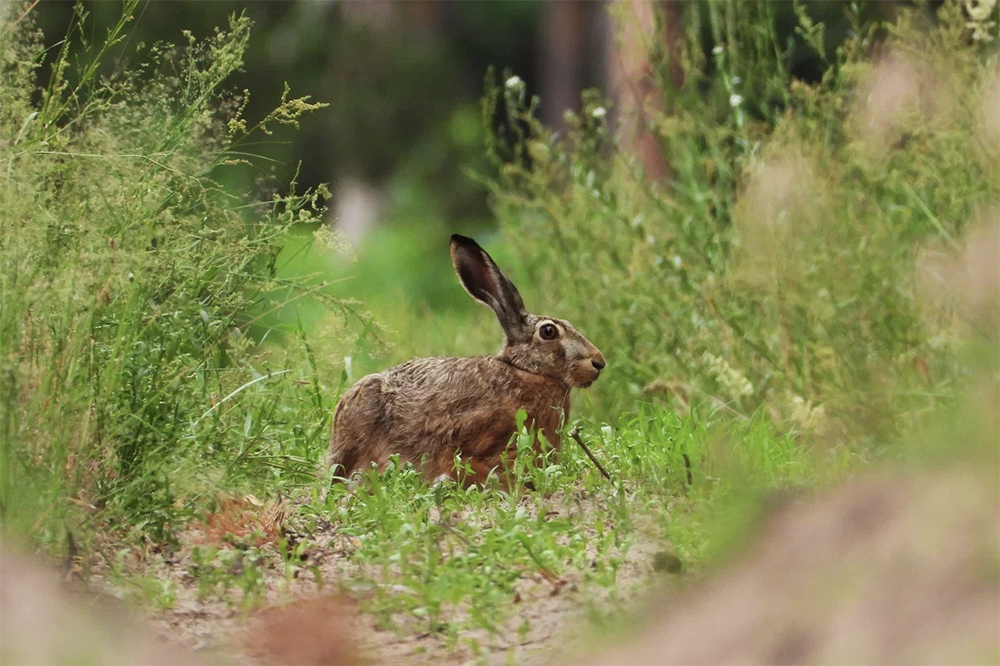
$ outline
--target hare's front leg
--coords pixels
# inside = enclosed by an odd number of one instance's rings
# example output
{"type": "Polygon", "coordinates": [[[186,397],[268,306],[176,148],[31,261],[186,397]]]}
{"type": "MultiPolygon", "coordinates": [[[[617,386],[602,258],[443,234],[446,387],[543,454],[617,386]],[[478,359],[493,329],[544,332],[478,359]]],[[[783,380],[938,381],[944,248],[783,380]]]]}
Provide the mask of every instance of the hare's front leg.
{"type": "Polygon", "coordinates": [[[495,446],[488,452],[461,450],[440,457],[427,463],[424,469],[424,476],[433,483],[439,483],[449,479],[460,482],[466,488],[475,485],[485,487],[491,474],[498,477],[502,486],[505,481],[505,470],[513,468],[515,449],[502,453],[506,447],[506,442],[504,448],[498,450],[495,446]],[[458,457],[456,468],[456,452],[458,457]]]}
{"type": "Polygon", "coordinates": [[[508,465],[503,464],[502,455],[497,455],[486,457],[474,457],[469,459],[468,463],[472,473],[466,476],[466,486],[474,484],[484,487],[491,474],[497,476],[502,487],[507,488],[508,480],[508,469],[512,472],[514,456],[507,453],[508,465]]]}
{"type": "MultiPolygon", "coordinates": [[[[510,491],[510,480],[507,475],[500,474],[498,465],[491,464],[493,462],[480,459],[469,461],[469,466],[472,471],[472,474],[462,474],[462,480],[463,488],[468,488],[474,484],[481,488],[485,487],[491,473],[498,477],[500,486],[506,490],[510,491]]],[[[455,472],[443,473],[432,478],[431,485],[435,488],[443,484],[457,481],[455,472]]],[[[529,480],[524,486],[529,490],[535,490],[529,480]]]]}
{"type": "Polygon", "coordinates": [[[425,477],[432,480],[432,484],[438,484],[449,480],[460,481],[465,489],[473,485],[485,486],[491,472],[499,476],[503,476],[503,467],[499,456],[493,456],[488,458],[480,457],[462,457],[459,462],[460,468],[456,470],[454,458],[449,458],[447,465],[439,464],[428,468],[425,472],[425,477]]]}

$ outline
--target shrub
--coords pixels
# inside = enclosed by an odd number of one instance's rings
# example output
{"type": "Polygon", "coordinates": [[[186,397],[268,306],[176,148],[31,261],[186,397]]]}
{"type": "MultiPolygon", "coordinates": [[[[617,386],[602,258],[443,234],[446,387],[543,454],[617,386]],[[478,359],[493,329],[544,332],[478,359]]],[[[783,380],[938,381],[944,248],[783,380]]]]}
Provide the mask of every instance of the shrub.
{"type": "Polygon", "coordinates": [[[36,69],[43,53],[39,34],[30,28],[30,6],[0,6],[0,229],[3,251],[0,356],[3,361],[0,509],[5,522],[41,538],[62,539],[58,526],[68,512],[103,518],[122,517],[163,540],[194,505],[193,500],[283,470],[285,483],[314,477],[314,462],[326,439],[327,406],[316,375],[292,365],[272,369],[251,335],[284,300],[322,291],[322,283],[276,278],[276,259],[291,225],[312,223],[323,211],[324,190],[261,198],[225,192],[215,178],[230,165],[256,162],[248,147],[269,125],[290,124],[318,105],[284,95],[279,106],[255,126],[241,116],[240,98],[226,92],[224,82],[241,64],[250,29],[249,20],[236,16],[210,39],[126,49],[127,28],[137,3],[129,3],[102,42],[88,42],[84,11],[79,10],[45,85],[36,85],[36,69]]]}

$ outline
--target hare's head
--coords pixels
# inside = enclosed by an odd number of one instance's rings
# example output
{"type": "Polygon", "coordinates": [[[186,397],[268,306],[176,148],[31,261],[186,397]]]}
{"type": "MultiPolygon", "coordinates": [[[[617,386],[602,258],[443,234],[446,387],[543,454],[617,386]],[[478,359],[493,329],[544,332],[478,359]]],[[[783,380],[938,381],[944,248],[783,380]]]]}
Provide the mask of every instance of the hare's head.
{"type": "Polygon", "coordinates": [[[497,315],[505,336],[504,346],[497,356],[520,370],[561,380],[570,386],[587,387],[597,379],[605,365],[604,355],[571,324],[564,320],[528,313],[517,289],[486,252],[472,239],[457,234],[451,236],[451,254],[453,265],[464,288],[476,300],[490,307],[497,315]]]}

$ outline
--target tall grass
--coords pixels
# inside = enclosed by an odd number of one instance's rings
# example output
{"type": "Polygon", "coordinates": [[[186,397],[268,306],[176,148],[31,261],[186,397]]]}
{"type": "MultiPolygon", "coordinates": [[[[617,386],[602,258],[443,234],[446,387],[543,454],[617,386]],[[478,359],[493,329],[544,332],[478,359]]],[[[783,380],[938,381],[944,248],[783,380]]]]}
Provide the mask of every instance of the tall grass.
{"type": "Polygon", "coordinates": [[[673,87],[666,54],[653,55],[654,78],[670,112],[651,111],[648,123],[671,170],[666,182],[651,182],[629,151],[620,149],[607,124],[606,104],[595,92],[584,96],[584,110],[570,117],[564,141],[539,123],[517,77],[493,83],[483,111],[488,118],[502,112],[509,122],[489,145],[501,175],[491,183],[495,210],[533,283],[545,286],[545,304],[571,316],[608,355],[611,380],[597,387],[609,413],[646,400],[669,403],[682,412],[698,401],[743,417],[762,411],[791,429],[819,434],[830,442],[884,439],[954,392],[963,374],[954,346],[965,326],[948,315],[928,318],[917,287],[920,258],[928,251],[957,249],[969,229],[997,214],[1000,191],[997,139],[988,134],[983,118],[1000,113],[987,94],[998,70],[996,30],[981,38],[961,3],[947,3],[934,15],[925,8],[903,8],[893,24],[865,23],[856,4],[844,5],[852,30],[828,60],[823,25],[810,20],[808,4],[796,5],[797,40],[780,44],[771,2],[720,3],[686,5],[683,17],[686,34],[673,56],[684,71],[683,84],[673,87]],[[804,50],[821,59],[825,67],[816,83],[794,79],[789,58],[804,50]]]}
{"type": "MultiPolygon", "coordinates": [[[[240,95],[231,95],[223,82],[240,67],[251,24],[238,15],[206,41],[142,46],[127,43],[137,2],[129,2],[108,34],[91,42],[86,14],[80,9],[50,72],[37,71],[44,54],[40,35],[31,29],[31,6],[6,3],[0,8],[0,233],[2,241],[0,350],[3,366],[0,508],[5,525],[44,541],[62,541],[61,526],[122,521],[157,539],[171,538],[173,528],[221,490],[281,475],[282,483],[310,481],[326,438],[327,400],[307,362],[274,366],[258,354],[253,328],[282,303],[309,292],[322,297],[324,285],[308,278],[279,278],[276,261],[289,228],[314,221],[323,211],[323,191],[297,192],[295,187],[262,182],[263,195],[226,192],[216,180],[227,167],[242,162],[263,165],[251,148],[275,123],[291,124],[317,105],[284,96],[276,110],[255,124],[241,116],[240,95]]],[[[349,320],[353,311],[346,303],[325,299],[349,320]]]]}

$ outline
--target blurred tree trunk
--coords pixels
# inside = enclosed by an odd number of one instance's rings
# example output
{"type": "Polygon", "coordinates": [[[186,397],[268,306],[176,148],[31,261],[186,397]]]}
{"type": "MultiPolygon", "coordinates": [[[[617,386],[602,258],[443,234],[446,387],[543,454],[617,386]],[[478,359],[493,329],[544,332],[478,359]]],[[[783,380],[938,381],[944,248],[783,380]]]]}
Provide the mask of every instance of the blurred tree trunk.
{"type": "Polygon", "coordinates": [[[391,27],[396,19],[398,12],[397,3],[392,0],[342,0],[340,4],[341,14],[345,22],[350,25],[361,26],[366,25],[376,30],[386,30],[391,27]]]}
{"type": "Polygon", "coordinates": [[[542,119],[548,126],[559,129],[563,126],[563,115],[566,110],[577,108],[583,77],[583,67],[587,57],[587,40],[592,4],[588,2],[566,0],[547,2],[539,35],[540,77],[540,88],[542,119]]]}
{"type": "Polygon", "coordinates": [[[401,4],[404,15],[403,20],[405,27],[415,33],[429,37],[434,37],[442,32],[446,7],[442,0],[411,0],[401,4]]]}
{"type": "Polygon", "coordinates": [[[665,92],[659,84],[653,70],[652,53],[663,52],[669,59],[669,79],[673,88],[679,87],[684,79],[677,55],[683,33],[681,19],[683,7],[681,2],[673,0],[612,0],[610,10],[612,18],[607,55],[608,90],[614,102],[618,126],[617,140],[620,149],[635,154],[650,179],[660,182],[669,177],[669,168],[658,139],[649,128],[649,113],[669,110],[665,92]],[[657,11],[663,23],[657,25],[657,11]]]}
{"type": "MultiPolygon", "coordinates": [[[[367,27],[379,33],[403,31],[429,39],[437,37],[443,29],[445,13],[444,3],[440,0],[344,0],[340,3],[343,20],[350,25],[367,27]]],[[[332,215],[333,223],[352,245],[358,245],[377,226],[385,211],[386,184],[376,179],[362,177],[355,173],[342,173],[334,177],[332,215]]]]}

